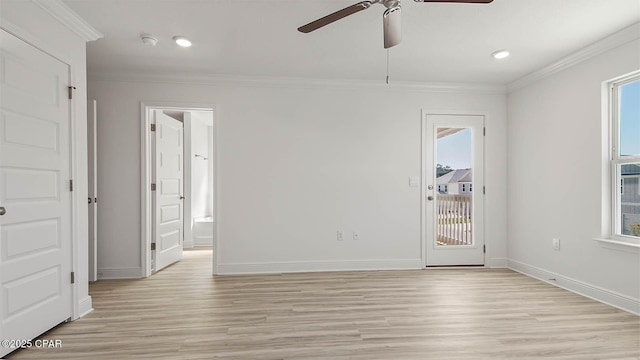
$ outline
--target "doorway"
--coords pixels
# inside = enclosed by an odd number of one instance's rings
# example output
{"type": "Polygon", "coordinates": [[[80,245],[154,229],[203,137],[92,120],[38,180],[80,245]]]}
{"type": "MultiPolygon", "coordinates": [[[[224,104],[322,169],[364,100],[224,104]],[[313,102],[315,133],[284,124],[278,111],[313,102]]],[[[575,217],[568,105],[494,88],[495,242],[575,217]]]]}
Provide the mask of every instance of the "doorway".
{"type": "Polygon", "coordinates": [[[143,276],[148,276],[177,261],[182,259],[183,249],[204,248],[213,248],[216,241],[216,183],[217,185],[215,115],[213,107],[198,107],[161,104],[142,104],[142,117],[141,122],[143,134],[142,148],[142,215],[143,223],[141,247],[143,276]]]}
{"type": "Polygon", "coordinates": [[[424,120],[423,144],[425,144],[423,159],[424,196],[423,201],[423,238],[426,267],[445,266],[484,266],[483,214],[484,182],[483,166],[484,154],[484,115],[437,115],[427,114],[424,120]]]}

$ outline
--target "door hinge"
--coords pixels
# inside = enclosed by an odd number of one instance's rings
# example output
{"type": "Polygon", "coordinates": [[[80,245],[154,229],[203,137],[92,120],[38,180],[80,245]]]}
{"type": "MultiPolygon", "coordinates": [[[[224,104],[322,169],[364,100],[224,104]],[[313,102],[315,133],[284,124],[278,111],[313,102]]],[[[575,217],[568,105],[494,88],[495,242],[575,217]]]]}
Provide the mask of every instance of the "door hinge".
{"type": "Polygon", "coordinates": [[[71,178],[69,181],[69,190],[72,191],[74,190],[73,181],[71,178]]]}
{"type": "Polygon", "coordinates": [[[154,251],[156,250],[156,243],[151,243],[151,250],[154,251]]]}
{"type": "Polygon", "coordinates": [[[487,187],[483,186],[483,195],[486,194],[486,188],[487,187]]]}
{"type": "Polygon", "coordinates": [[[483,253],[486,253],[486,245],[483,245],[483,253]]]}
{"type": "Polygon", "coordinates": [[[483,127],[483,136],[486,136],[486,127],[483,127]]]}
{"type": "Polygon", "coordinates": [[[156,124],[150,124],[150,131],[156,131],[156,124]]]}
{"type": "Polygon", "coordinates": [[[151,185],[151,191],[156,191],[156,185],[157,184],[153,183],[151,185]]]}
{"type": "Polygon", "coordinates": [[[75,272],[71,272],[71,284],[74,284],[75,282],[75,272]]]}
{"type": "Polygon", "coordinates": [[[73,90],[77,89],[76,88],[75,86],[68,86],[68,99],[73,99],[73,90]]]}

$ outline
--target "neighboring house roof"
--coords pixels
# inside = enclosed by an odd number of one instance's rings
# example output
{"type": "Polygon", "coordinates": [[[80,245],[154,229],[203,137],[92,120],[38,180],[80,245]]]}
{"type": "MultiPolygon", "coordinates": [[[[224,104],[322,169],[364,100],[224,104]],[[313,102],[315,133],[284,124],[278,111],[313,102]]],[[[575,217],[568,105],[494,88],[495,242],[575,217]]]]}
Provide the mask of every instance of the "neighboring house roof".
{"type": "Polygon", "coordinates": [[[622,166],[622,176],[639,175],[640,175],[640,165],[632,164],[627,164],[629,165],[622,166]]]}
{"type": "Polygon", "coordinates": [[[457,169],[441,176],[436,179],[436,184],[440,185],[445,184],[455,183],[462,182],[472,182],[472,169],[457,169]]]}

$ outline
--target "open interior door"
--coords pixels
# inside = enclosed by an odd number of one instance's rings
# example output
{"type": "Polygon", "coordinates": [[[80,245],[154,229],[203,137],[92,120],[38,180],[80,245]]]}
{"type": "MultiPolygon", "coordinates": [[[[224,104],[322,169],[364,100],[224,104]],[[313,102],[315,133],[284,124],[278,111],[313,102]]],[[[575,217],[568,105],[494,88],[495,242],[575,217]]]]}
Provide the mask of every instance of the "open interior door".
{"type": "Polygon", "coordinates": [[[153,240],[155,248],[155,265],[154,270],[158,271],[167,266],[182,259],[183,245],[183,218],[184,214],[183,201],[184,144],[183,137],[183,123],[165,114],[160,110],[154,110],[155,125],[154,178],[155,189],[153,197],[154,206],[153,217],[153,240]]]}

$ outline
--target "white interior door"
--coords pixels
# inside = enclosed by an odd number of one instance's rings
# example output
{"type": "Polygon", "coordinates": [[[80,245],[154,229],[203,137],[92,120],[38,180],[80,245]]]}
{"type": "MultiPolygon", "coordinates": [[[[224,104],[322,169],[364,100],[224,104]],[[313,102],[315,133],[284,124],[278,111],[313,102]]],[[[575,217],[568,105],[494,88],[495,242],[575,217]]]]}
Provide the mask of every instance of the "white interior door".
{"type": "Polygon", "coordinates": [[[166,115],[160,110],[155,110],[155,137],[154,182],[157,186],[154,192],[154,227],[155,253],[155,271],[160,270],[170,264],[182,259],[183,245],[183,180],[184,164],[183,123],[166,115]]]}
{"type": "MultiPolygon", "coordinates": [[[[0,158],[0,270],[0,339],[31,339],[71,317],[72,306],[71,263],[70,123],[70,101],[67,96],[69,81],[69,66],[42,52],[1,29],[0,32],[0,158]]],[[[15,349],[0,347],[0,357],[15,349]]]]}
{"type": "Polygon", "coordinates": [[[426,266],[484,265],[483,213],[484,205],[483,201],[484,177],[483,171],[484,143],[484,117],[464,115],[426,115],[425,124],[425,180],[425,236],[426,266]]]}
{"type": "Polygon", "coordinates": [[[89,281],[97,281],[97,215],[98,211],[97,200],[97,126],[97,100],[90,100],[88,104],[87,131],[88,139],[88,205],[88,222],[89,274],[89,281]]]}

